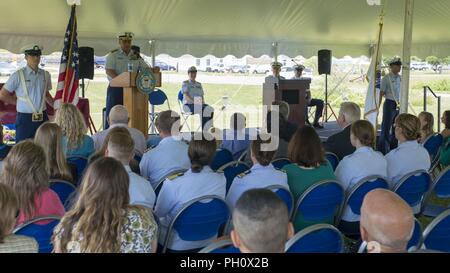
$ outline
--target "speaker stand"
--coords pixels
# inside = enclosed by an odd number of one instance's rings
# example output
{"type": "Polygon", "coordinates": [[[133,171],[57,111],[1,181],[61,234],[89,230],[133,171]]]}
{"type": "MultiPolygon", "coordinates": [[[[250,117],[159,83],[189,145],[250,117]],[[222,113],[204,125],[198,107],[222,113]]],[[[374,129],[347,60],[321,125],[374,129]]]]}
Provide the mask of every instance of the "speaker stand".
{"type": "MultiPolygon", "coordinates": [[[[97,130],[90,114],[89,112],[88,123],[88,127],[91,134],[92,136],[95,133],[97,133],[97,130]]],[[[85,86],[84,77],[83,79],[82,77],[81,82],[82,98],[85,98],[85,86]]]]}
{"type": "Polygon", "coordinates": [[[336,120],[338,119],[331,105],[328,101],[328,82],[327,78],[328,74],[325,74],[325,101],[324,116],[323,120],[327,123],[329,119],[333,116],[334,116],[336,120]],[[328,115],[328,109],[331,111],[330,115],[328,115]]]}

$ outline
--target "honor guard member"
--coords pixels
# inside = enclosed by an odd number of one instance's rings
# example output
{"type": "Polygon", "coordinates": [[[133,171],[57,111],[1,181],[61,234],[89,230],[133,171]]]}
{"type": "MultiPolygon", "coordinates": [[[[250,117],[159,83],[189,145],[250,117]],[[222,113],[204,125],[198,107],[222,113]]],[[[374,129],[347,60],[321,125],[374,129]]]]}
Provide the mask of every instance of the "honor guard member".
{"type": "Polygon", "coordinates": [[[270,75],[265,78],[265,82],[267,83],[271,83],[276,84],[276,88],[278,88],[279,80],[282,79],[286,79],[282,76],[280,76],[280,73],[282,65],[280,62],[272,62],[271,66],[272,70],[272,75],[270,75]]]}
{"type": "Polygon", "coordinates": [[[400,74],[402,63],[399,57],[395,57],[389,64],[390,71],[387,75],[382,78],[380,92],[381,90],[381,96],[385,96],[385,101],[383,105],[383,115],[381,127],[381,131],[378,148],[383,154],[387,154],[391,149],[396,148],[397,144],[394,133],[393,126],[394,121],[399,112],[399,102],[401,87],[401,78],[400,74]]]}
{"type": "MultiPolygon", "coordinates": [[[[323,126],[319,124],[319,119],[323,116],[324,101],[319,99],[314,99],[312,98],[310,89],[308,89],[306,93],[306,105],[307,105],[305,109],[305,120],[307,124],[311,126],[308,115],[308,107],[316,107],[315,116],[313,124],[314,127],[319,129],[323,128],[323,126]]],[[[295,76],[291,79],[304,79],[306,78],[302,76],[302,74],[305,68],[303,65],[298,65],[294,66],[294,70],[295,76]]]]}
{"type": "Polygon", "coordinates": [[[185,111],[200,115],[202,123],[202,128],[206,131],[213,126],[212,122],[214,111],[212,107],[205,103],[204,98],[204,91],[202,86],[200,82],[196,81],[197,71],[196,67],[194,65],[188,69],[189,80],[184,81],[182,84],[183,102],[185,111]]]}
{"type": "Polygon", "coordinates": [[[252,141],[251,148],[251,158],[253,165],[251,169],[235,177],[228,192],[226,199],[227,203],[233,208],[240,197],[243,193],[249,190],[259,188],[265,188],[271,186],[280,186],[289,190],[287,174],[283,170],[278,170],[270,163],[275,156],[276,150],[268,151],[263,151],[264,144],[270,143],[270,140],[262,141],[259,136],[256,140],[252,141]]]}
{"type": "MultiPolygon", "coordinates": [[[[139,58],[137,54],[132,49],[132,41],[134,34],[130,32],[125,32],[118,36],[120,48],[114,50],[109,53],[106,59],[106,63],[105,67],[108,80],[110,81],[117,76],[124,72],[137,72],[139,68],[148,67],[148,66],[142,58],[139,58]]],[[[111,108],[118,104],[123,105],[123,88],[119,87],[112,87],[109,85],[107,90],[106,105],[106,112],[105,114],[108,118],[111,108]]],[[[107,120],[104,129],[109,128],[109,124],[107,120]]]]}
{"type": "Polygon", "coordinates": [[[53,106],[54,101],[48,90],[52,90],[51,78],[49,72],[39,68],[43,46],[35,45],[23,47],[22,52],[24,53],[27,64],[26,66],[13,73],[0,91],[0,100],[10,104],[15,104],[17,112],[16,123],[16,143],[29,138],[34,138],[36,131],[41,124],[48,120],[46,109],[46,102],[53,106]],[[11,95],[14,91],[16,95],[11,95]]]}

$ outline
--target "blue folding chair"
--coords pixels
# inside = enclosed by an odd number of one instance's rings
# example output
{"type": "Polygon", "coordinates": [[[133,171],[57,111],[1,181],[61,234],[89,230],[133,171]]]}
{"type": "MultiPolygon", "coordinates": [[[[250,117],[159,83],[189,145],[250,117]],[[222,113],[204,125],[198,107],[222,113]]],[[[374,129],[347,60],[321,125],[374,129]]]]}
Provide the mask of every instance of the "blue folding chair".
{"type": "Polygon", "coordinates": [[[193,115],[193,113],[184,108],[183,100],[184,96],[182,90],[180,90],[178,94],[178,102],[180,114],[183,120],[181,124],[181,126],[182,128],[185,124],[190,132],[191,130],[191,129],[187,121],[188,117],[192,115],[193,115]]]}
{"type": "Polygon", "coordinates": [[[166,236],[164,240],[162,253],[165,253],[168,247],[169,240],[172,235],[173,230],[175,230],[181,239],[187,241],[200,241],[210,239],[218,235],[219,229],[227,224],[230,218],[231,211],[224,199],[216,195],[208,195],[193,200],[184,205],[171,222],[168,227],[166,236]]]}
{"type": "Polygon", "coordinates": [[[434,162],[439,153],[440,148],[444,140],[442,135],[438,133],[430,136],[424,141],[423,146],[428,152],[430,156],[431,162],[434,162]]]}
{"type": "Polygon", "coordinates": [[[299,232],[286,243],[285,249],[286,253],[342,253],[344,249],[344,240],[342,235],[338,229],[331,225],[327,224],[318,224],[306,228],[299,232]]]}
{"type": "Polygon", "coordinates": [[[290,220],[291,217],[293,212],[294,198],[291,192],[286,188],[282,186],[278,185],[272,185],[265,188],[274,192],[274,193],[284,201],[288,209],[288,214],[290,220]]]}
{"type": "Polygon", "coordinates": [[[185,173],[188,170],[184,169],[178,169],[173,171],[172,171],[165,175],[156,183],[155,192],[155,193],[157,197],[161,189],[164,182],[167,178],[177,174],[185,173]]]}
{"type": "Polygon", "coordinates": [[[222,173],[225,175],[227,184],[226,188],[227,193],[235,177],[241,173],[242,173],[250,169],[250,168],[246,163],[239,161],[233,161],[224,165],[217,170],[218,173],[222,173]]]}
{"type": "Polygon", "coordinates": [[[325,155],[326,158],[330,164],[334,171],[337,167],[339,163],[339,159],[337,155],[333,153],[330,152],[326,152],[325,155]]]}
{"type": "Polygon", "coordinates": [[[71,156],[67,158],[67,162],[74,164],[76,166],[77,174],[77,180],[76,178],[77,184],[79,184],[81,180],[87,165],[88,159],[84,157],[75,156],[71,156]]]}
{"type": "Polygon", "coordinates": [[[417,215],[421,214],[422,210],[422,206],[424,198],[430,187],[431,179],[429,174],[424,170],[418,170],[405,175],[394,187],[393,190],[396,193],[406,201],[413,209],[414,214],[417,215]]]}
{"type": "Polygon", "coordinates": [[[345,197],[344,189],[342,187],[337,181],[329,180],[325,180],[317,183],[308,188],[298,199],[292,220],[297,231],[312,225],[320,223],[334,224],[337,225],[340,219],[338,219],[345,197]]]}
{"type": "Polygon", "coordinates": [[[221,240],[213,243],[207,246],[198,252],[199,253],[240,253],[240,251],[238,248],[234,247],[233,242],[229,239],[224,239],[226,240],[221,240]]]}
{"type": "Polygon", "coordinates": [[[155,106],[159,106],[162,105],[167,102],[168,109],[170,110],[170,106],[168,98],[164,91],[160,89],[154,89],[149,95],[148,99],[151,106],[151,110],[149,113],[149,123],[150,121],[149,129],[151,126],[151,132],[152,134],[156,132],[155,127],[155,122],[157,115],[158,117],[159,112],[155,112],[155,106]]]}
{"type": "Polygon", "coordinates": [[[281,169],[286,165],[291,164],[291,161],[287,158],[277,158],[273,160],[272,160],[271,164],[277,169],[281,169]]]}
{"type": "Polygon", "coordinates": [[[229,150],[220,148],[216,150],[216,153],[212,162],[210,165],[211,169],[212,169],[215,171],[216,171],[221,167],[226,164],[233,161],[233,156],[231,152],[229,150]]]}
{"type": "Polygon", "coordinates": [[[76,189],[74,185],[68,181],[63,180],[59,179],[51,179],[50,182],[50,188],[57,194],[65,208],[66,212],[70,209],[71,203],[71,199],[76,191],[76,189]]]}
{"type": "MultiPolygon", "coordinates": [[[[348,205],[352,212],[357,215],[361,215],[361,207],[365,196],[369,192],[375,189],[389,189],[389,186],[385,178],[378,176],[369,176],[362,179],[354,185],[350,191],[346,196],[345,201],[340,214],[339,219],[342,219],[343,214],[348,205]]],[[[360,232],[358,228],[354,230],[345,229],[343,226],[339,226],[339,230],[346,235],[351,236],[360,236],[360,232]]]]}
{"type": "Polygon", "coordinates": [[[142,158],[142,156],[138,154],[136,154],[135,153],[134,158],[139,164],[142,158]]]}
{"type": "Polygon", "coordinates": [[[448,209],[442,213],[435,218],[427,227],[423,233],[423,243],[421,248],[440,251],[445,252],[450,252],[450,209],[448,209]]]}
{"type": "Polygon", "coordinates": [[[53,233],[53,231],[57,224],[60,222],[61,218],[60,216],[52,215],[38,217],[30,220],[15,228],[13,232],[14,234],[32,237],[38,242],[39,248],[39,253],[51,253],[53,249],[53,244],[52,246],[51,240],[53,233]],[[42,221],[50,221],[49,223],[40,225],[36,223],[42,221]]]}
{"type": "Polygon", "coordinates": [[[450,199],[450,166],[449,166],[441,172],[436,178],[432,184],[431,188],[425,199],[424,209],[423,214],[430,217],[435,217],[444,211],[446,207],[439,205],[430,203],[432,194],[434,194],[440,199],[450,199]]]}

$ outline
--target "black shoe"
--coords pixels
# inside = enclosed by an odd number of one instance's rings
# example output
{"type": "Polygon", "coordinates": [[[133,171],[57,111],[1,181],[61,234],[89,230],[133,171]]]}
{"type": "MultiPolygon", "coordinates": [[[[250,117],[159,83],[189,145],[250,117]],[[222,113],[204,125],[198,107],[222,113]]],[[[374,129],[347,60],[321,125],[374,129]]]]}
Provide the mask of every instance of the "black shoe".
{"type": "Polygon", "coordinates": [[[317,122],[318,123],[314,123],[313,126],[315,128],[319,129],[323,129],[324,127],[317,122]]]}

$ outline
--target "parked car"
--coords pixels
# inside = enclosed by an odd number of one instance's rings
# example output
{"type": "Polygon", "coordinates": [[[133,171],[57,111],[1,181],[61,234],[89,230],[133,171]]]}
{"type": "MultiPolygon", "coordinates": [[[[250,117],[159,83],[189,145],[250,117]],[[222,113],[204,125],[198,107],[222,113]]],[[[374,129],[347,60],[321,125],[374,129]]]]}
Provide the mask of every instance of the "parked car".
{"type": "Polygon", "coordinates": [[[227,72],[226,71],[226,69],[224,65],[222,64],[215,64],[206,68],[206,72],[223,73],[227,72]]]}
{"type": "Polygon", "coordinates": [[[431,65],[426,62],[413,62],[411,63],[411,67],[410,69],[412,70],[423,71],[431,69],[431,65]]]}
{"type": "Polygon", "coordinates": [[[10,63],[6,62],[0,62],[0,76],[9,76],[17,70],[18,68],[14,65],[10,63]]]}
{"type": "Polygon", "coordinates": [[[226,68],[227,72],[236,73],[248,73],[250,68],[250,66],[248,65],[232,65],[226,68]]]}
{"type": "Polygon", "coordinates": [[[161,67],[159,68],[163,71],[176,71],[176,67],[169,65],[167,63],[159,61],[156,61],[155,64],[155,66],[161,67]]]}
{"type": "Polygon", "coordinates": [[[262,64],[264,65],[255,65],[251,66],[250,71],[254,74],[266,74],[270,72],[271,70],[271,66],[267,64],[262,64]]]}

